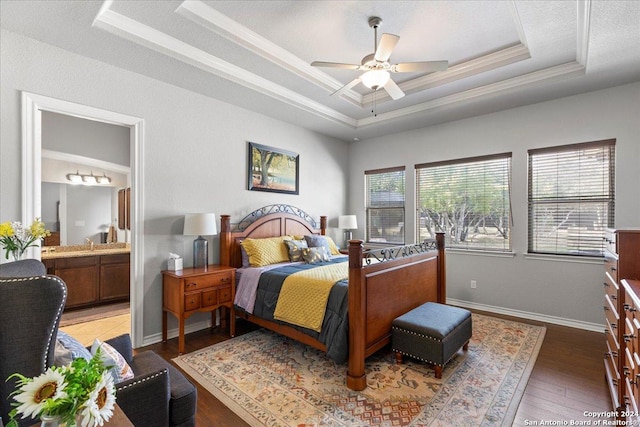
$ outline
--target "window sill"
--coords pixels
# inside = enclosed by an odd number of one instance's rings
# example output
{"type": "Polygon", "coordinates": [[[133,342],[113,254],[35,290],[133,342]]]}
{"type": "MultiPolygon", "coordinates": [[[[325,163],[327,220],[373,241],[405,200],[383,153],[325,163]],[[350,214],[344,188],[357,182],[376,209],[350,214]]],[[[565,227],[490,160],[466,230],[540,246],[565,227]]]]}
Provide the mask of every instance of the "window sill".
{"type": "Polygon", "coordinates": [[[511,251],[501,252],[496,251],[476,250],[471,250],[451,248],[446,248],[446,253],[456,254],[491,257],[507,258],[511,258],[515,257],[516,253],[511,251]]]}
{"type": "Polygon", "coordinates": [[[569,263],[592,264],[596,264],[601,265],[605,262],[603,257],[576,256],[559,255],[541,254],[534,254],[528,253],[524,254],[524,258],[539,261],[543,261],[564,262],[569,263]]]}

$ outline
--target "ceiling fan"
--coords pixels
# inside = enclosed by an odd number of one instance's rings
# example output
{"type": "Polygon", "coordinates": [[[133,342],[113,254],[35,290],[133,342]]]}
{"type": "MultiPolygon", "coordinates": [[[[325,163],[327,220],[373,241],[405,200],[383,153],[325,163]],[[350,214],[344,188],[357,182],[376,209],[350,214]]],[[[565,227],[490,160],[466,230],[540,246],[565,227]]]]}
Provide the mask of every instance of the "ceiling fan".
{"type": "Polygon", "coordinates": [[[386,33],[382,34],[379,44],[377,38],[377,29],[383,19],[376,17],[370,17],[368,22],[370,27],[374,29],[374,53],[368,55],[363,58],[360,65],[330,62],[314,61],[310,66],[335,68],[365,71],[364,73],[332,94],[338,95],[350,89],[361,82],[367,87],[375,91],[383,87],[394,100],[404,97],[404,93],[390,77],[390,73],[419,72],[430,72],[447,70],[448,61],[433,61],[411,62],[393,64],[389,63],[390,56],[400,37],[396,35],[386,33]]]}

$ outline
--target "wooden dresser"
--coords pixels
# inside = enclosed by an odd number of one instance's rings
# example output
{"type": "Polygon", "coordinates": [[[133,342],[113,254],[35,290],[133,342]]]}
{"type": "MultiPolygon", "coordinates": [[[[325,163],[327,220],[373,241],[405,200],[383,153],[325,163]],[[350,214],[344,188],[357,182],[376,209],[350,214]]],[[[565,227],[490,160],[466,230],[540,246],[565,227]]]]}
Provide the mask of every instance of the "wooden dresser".
{"type": "Polygon", "coordinates": [[[622,283],[623,279],[633,279],[640,280],[640,229],[628,230],[607,229],[605,235],[605,244],[604,310],[606,323],[605,330],[607,350],[604,357],[605,376],[610,392],[614,410],[617,410],[622,419],[626,411],[634,411],[632,401],[638,402],[638,387],[636,383],[640,378],[634,375],[640,372],[637,365],[640,361],[638,345],[639,336],[637,331],[640,327],[640,315],[637,321],[635,309],[640,309],[640,304],[635,305],[631,287],[626,293],[622,283]]]}

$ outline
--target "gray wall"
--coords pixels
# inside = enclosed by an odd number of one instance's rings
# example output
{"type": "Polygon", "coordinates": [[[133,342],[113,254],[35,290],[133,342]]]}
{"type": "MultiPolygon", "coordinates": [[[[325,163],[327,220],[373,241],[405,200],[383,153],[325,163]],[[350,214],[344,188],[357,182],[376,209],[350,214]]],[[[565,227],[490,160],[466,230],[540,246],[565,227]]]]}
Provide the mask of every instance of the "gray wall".
{"type": "MultiPolygon", "coordinates": [[[[42,148],[59,152],[72,154],[130,167],[130,129],[126,127],[83,119],[75,117],[44,111],[42,115],[42,148]]],[[[98,175],[101,171],[95,170],[94,174],[98,175]]],[[[80,172],[87,174],[88,169],[80,172]]]]}
{"type": "MultiPolygon", "coordinates": [[[[505,258],[449,252],[447,256],[447,297],[481,307],[511,311],[515,314],[533,313],[558,318],[553,320],[593,323],[593,328],[599,330],[602,323],[602,262],[589,264],[564,261],[552,261],[525,255],[527,251],[527,149],[616,138],[616,227],[640,226],[640,82],[627,85],[444,124],[350,144],[350,212],[358,213],[358,224],[364,224],[363,196],[364,192],[364,170],[405,165],[407,195],[406,241],[415,241],[415,164],[507,152],[512,152],[512,206],[513,212],[512,245],[515,256],[505,258]],[[470,280],[477,280],[477,289],[470,289],[470,280]]],[[[354,235],[363,238],[363,226],[354,235]]]]}
{"type": "MultiPolygon", "coordinates": [[[[193,237],[181,236],[184,214],[191,212],[212,212],[231,215],[236,221],[254,209],[271,203],[286,203],[301,207],[313,216],[328,215],[331,227],[337,227],[337,217],[345,212],[348,159],[348,147],[343,142],[130,72],[3,30],[0,39],[2,70],[0,77],[0,105],[2,125],[0,131],[0,222],[21,217],[21,117],[20,94],[22,90],[129,115],[144,119],[144,229],[144,281],[133,285],[143,287],[144,336],[148,339],[158,339],[161,330],[162,284],[160,271],[165,268],[169,252],[184,254],[185,264],[190,265],[193,237]],[[300,153],[300,195],[248,191],[246,179],[247,140],[300,153]]],[[[210,259],[217,263],[219,238],[210,238],[210,259]]],[[[207,316],[193,316],[192,322],[200,321],[207,316]]],[[[329,232],[338,238],[339,232],[334,228],[329,232]]],[[[169,328],[176,327],[172,319],[169,328]]]]}

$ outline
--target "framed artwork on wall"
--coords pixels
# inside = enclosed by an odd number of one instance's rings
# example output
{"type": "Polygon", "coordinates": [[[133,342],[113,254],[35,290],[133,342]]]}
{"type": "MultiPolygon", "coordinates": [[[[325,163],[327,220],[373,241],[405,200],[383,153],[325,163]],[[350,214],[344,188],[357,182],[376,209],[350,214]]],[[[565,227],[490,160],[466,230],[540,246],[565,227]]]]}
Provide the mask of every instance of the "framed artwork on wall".
{"type": "Polygon", "coordinates": [[[299,155],[296,153],[250,142],[248,144],[248,189],[254,191],[263,191],[292,194],[299,194],[299,155]]]}

